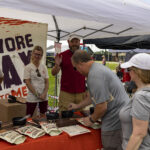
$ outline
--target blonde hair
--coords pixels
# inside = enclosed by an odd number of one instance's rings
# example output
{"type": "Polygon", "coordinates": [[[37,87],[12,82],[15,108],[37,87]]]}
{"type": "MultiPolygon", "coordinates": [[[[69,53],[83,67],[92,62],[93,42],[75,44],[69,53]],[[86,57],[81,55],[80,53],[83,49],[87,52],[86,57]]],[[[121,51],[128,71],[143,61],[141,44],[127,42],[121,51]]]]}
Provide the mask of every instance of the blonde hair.
{"type": "Polygon", "coordinates": [[[40,46],[35,46],[32,51],[31,56],[30,62],[31,61],[32,63],[33,59],[33,54],[35,50],[42,52],[42,57],[43,55],[43,48],[40,46]]]}
{"type": "Polygon", "coordinates": [[[143,83],[147,84],[150,83],[150,70],[145,70],[134,67],[131,67],[132,70],[136,73],[143,83]]]}

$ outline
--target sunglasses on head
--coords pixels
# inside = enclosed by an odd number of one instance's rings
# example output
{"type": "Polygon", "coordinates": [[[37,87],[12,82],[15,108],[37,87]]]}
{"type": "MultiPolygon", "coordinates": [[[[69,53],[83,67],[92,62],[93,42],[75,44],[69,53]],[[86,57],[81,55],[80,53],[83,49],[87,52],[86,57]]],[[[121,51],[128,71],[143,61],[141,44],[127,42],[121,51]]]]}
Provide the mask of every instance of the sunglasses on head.
{"type": "Polygon", "coordinates": [[[38,69],[36,69],[37,76],[40,77],[41,77],[41,75],[38,69]]]}

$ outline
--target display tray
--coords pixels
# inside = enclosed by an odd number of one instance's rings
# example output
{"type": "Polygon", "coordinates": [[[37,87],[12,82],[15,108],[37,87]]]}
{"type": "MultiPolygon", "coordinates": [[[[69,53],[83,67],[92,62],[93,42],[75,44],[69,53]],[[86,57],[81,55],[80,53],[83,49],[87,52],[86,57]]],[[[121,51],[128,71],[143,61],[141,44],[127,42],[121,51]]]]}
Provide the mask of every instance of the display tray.
{"type": "Polygon", "coordinates": [[[57,127],[63,127],[67,126],[76,125],[78,124],[78,121],[74,118],[65,118],[61,119],[57,119],[56,122],[57,127]]]}

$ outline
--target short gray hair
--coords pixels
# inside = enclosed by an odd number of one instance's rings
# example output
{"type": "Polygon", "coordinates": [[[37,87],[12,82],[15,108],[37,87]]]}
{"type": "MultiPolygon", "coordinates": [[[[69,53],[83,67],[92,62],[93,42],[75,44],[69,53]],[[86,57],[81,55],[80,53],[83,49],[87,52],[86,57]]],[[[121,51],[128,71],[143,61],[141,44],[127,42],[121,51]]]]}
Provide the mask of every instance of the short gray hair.
{"type": "Polygon", "coordinates": [[[79,50],[75,51],[71,59],[72,59],[74,63],[78,64],[80,62],[87,62],[91,60],[92,60],[91,57],[91,55],[85,51],[83,50],[79,50]]]}

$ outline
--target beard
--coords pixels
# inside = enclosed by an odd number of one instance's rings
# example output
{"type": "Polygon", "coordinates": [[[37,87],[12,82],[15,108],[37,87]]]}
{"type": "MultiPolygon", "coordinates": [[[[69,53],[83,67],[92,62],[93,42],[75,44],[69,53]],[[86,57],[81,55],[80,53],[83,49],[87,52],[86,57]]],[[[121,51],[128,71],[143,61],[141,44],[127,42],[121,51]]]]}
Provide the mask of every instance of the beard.
{"type": "Polygon", "coordinates": [[[73,52],[79,49],[81,47],[79,46],[71,46],[69,47],[72,52],[73,52]]]}

